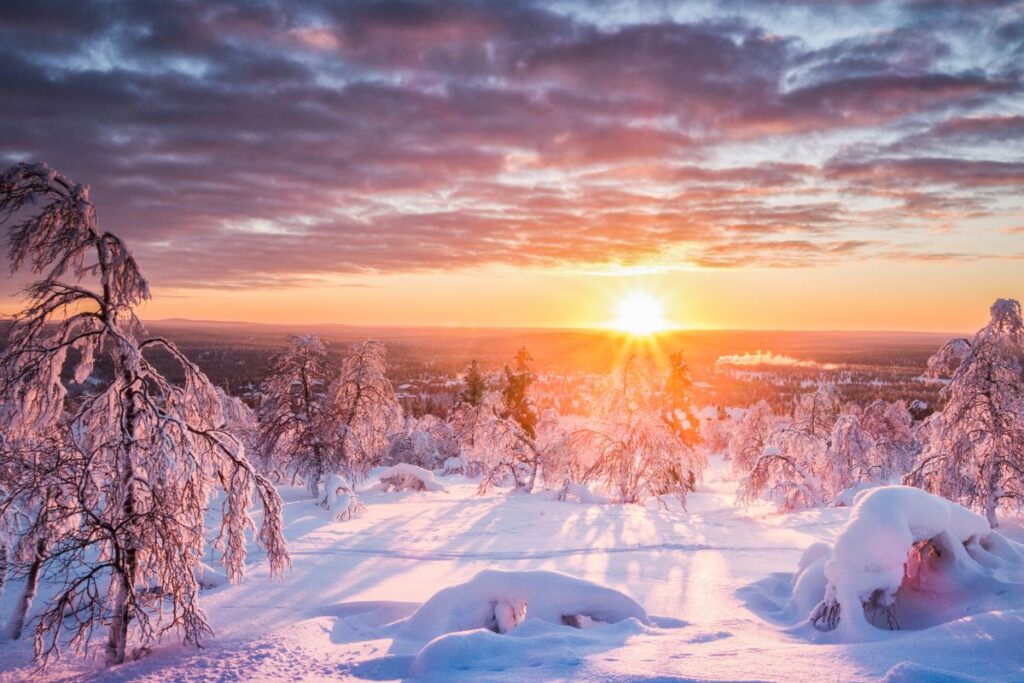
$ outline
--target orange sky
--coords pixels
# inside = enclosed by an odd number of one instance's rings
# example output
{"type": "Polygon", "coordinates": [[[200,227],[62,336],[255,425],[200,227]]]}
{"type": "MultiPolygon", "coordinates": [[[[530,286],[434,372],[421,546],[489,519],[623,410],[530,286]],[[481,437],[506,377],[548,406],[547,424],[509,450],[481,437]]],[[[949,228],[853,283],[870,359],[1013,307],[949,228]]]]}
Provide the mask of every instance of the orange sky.
{"type": "MultiPolygon", "coordinates": [[[[235,290],[175,290],[154,286],[154,300],[144,305],[141,315],[150,319],[174,317],[304,324],[323,322],[351,324],[560,327],[598,327],[612,324],[618,299],[638,290],[662,299],[668,323],[679,328],[966,331],[975,329],[986,321],[988,306],[996,297],[1024,297],[1018,264],[1005,262],[962,264],[934,263],[856,262],[846,265],[785,269],[755,268],[742,270],[698,269],[641,275],[613,275],[566,271],[496,267],[453,272],[343,278],[337,286],[282,287],[235,290]]],[[[9,299],[4,308],[11,313],[14,305],[9,299]]]]}

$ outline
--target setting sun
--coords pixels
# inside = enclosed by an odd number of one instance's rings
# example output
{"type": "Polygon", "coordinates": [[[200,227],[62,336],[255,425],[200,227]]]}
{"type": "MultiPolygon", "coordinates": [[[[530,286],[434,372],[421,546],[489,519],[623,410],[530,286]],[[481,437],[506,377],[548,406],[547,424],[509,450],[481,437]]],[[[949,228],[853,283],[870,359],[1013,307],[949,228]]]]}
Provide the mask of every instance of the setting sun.
{"type": "Polygon", "coordinates": [[[664,306],[661,300],[649,294],[640,292],[635,292],[625,296],[618,301],[616,308],[616,317],[613,323],[614,328],[636,335],[646,335],[665,330],[668,326],[664,313],[664,306]]]}

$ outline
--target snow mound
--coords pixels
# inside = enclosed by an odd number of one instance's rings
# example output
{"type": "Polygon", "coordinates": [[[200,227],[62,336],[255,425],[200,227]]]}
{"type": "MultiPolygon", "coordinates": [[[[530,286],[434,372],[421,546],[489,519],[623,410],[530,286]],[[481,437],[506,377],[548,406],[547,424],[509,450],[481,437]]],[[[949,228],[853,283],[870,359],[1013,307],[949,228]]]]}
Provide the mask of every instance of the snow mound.
{"type": "Polygon", "coordinates": [[[196,580],[202,590],[207,590],[228,585],[229,581],[227,575],[222,571],[204,562],[200,562],[193,572],[196,580]]]}
{"type": "Polygon", "coordinates": [[[481,629],[448,634],[435,639],[423,648],[412,662],[409,673],[415,677],[449,681],[457,674],[461,678],[483,676],[490,681],[498,673],[505,672],[509,680],[524,680],[523,669],[531,671],[534,680],[572,679],[582,661],[587,655],[619,646],[632,636],[651,632],[635,619],[628,619],[597,629],[584,630],[572,629],[538,620],[528,621],[507,636],[481,629]]]}
{"type": "Polygon", "coordinates": [[[447,490],[444,485],[437,481],[432,472],[417,466],[407,463],[399,463],[380,472],[378,488],[386,492],[395,491],[424,491],[443,492],[447,490]]]}
{"type": "Polygon", "coordinates": [[[482,629],[497,633],[508,633],[524,622],[540,621],[561,627],[580,627],[591,622],[614,623],[633,618],[645,626],[652,623],[643,607],[627,595],[605,586],[553,571],[513,571],[489,569],[479,573],[468,582],[442,589],[400,625],[399,635],[410,640],[429,641],[446,634],[482,629]]]}
{"type": "Polygon", "coordinates": [[[593,492],[587,485],[566,480],[556,496],[559,501],[566,501],[572,499],[577,499],[581,504],[602,505],[609,504],[610,500],[606,497],[593,492]]]}
{"type": "Polygon", "coordinates": [[[810,613],[809,620],[819,631],[836,631],[837,640],[851,642],[875,639],[881,629],[924,628],[988,608],[999,608],[991,600],[1003,601],[1024,595],[1024,556],[1018,546],[992,530],[983,517],[944,499],[912,487],[887,486],[860,493],[850,516],[827,555],[819,545],[812,546],[805,554],[794,586],[792,604],[806,608],[813,595],[824,587],[823,597],[810,613]]]}

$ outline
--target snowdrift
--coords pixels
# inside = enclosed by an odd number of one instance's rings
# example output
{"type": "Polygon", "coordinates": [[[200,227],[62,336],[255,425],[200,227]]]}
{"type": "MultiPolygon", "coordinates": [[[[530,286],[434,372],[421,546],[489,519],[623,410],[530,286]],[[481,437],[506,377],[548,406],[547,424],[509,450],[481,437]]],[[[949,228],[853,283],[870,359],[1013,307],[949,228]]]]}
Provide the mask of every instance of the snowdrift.
{"type": "Polygon", "coordinates": [[[876,639],[881,630],[926,628],[971,614],[1021,604],[1024,593],[1024,548],[993,531],[983,517],[944,499],[912,487],[885,486],[858,494],[851,516],[831,548],[824,544],[815,544],[804,553],[793,587],[790,612],[801,611],[818,631],[834,633],[835,640],[850,642],[876,639]]]}
{"type": "Polygon", "coordinates": [[[560,573],[549,571],[512,571],[489,569],[481,572],[468,582],[443,589],[437,593],[401,624],[399,633],[403,638],[427,641],[446,634],[485,628],[496,633],[507,633],[526,620],[537,620],[560,626],[581,627],[595,623],[613,623],[632,618],[648,626],[651,622],[644,608],[627,595],[608,587],[560,573]]]}
{"type": "Polygon", "coordinates": [[[445,486],[436,480],[432,472],[417,466],[407,463],[400,463],[380,471],[378,488],[386,492],[395,491],[423,491],[446,492],[445,486]]]}

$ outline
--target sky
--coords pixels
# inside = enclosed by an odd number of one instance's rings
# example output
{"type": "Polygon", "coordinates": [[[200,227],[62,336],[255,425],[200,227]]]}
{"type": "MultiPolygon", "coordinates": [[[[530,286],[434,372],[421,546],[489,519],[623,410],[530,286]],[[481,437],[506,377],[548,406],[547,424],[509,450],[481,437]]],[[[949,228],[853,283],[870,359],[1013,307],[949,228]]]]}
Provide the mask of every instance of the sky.
{"type": "MultiPolygon", "coordinates": [[[[314,323],[587,327],[608,324],[620,298],[639,291],[662,299],[670,323],[683,328],[972,330],[982,324],[995,297],[1024,297],[1024,1],[789,2],[725,0],[680,2],[469,2],[265,0],[180,2],[61,0],[48,3],[6,1],[0,17],[0,165],[42,161],[90,187],[103,226],[129,243],[153,289],[143,317],[314,323]]],[[[25,273],[0,280],[0,312],[14,313],[25,273]]]]}

